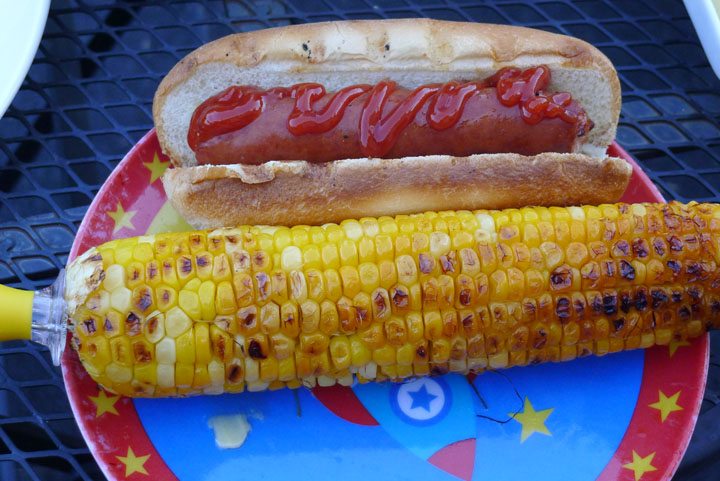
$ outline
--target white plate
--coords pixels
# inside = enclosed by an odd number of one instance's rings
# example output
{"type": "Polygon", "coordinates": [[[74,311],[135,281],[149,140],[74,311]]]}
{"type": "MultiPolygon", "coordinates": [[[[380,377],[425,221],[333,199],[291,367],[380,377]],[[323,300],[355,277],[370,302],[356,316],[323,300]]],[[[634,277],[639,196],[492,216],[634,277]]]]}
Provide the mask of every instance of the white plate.
{"type": "Polygon", "coordinates": [[[720,0],[684,0],[684,3],[697,32],[698,36],[710,63],[716,75],[720,78],[720,0]]]}
{"type": "Polygon", "coordinates": [[[15,96],[31,64],[43,33],[49,9],[50,0],[0,0],[0,67],[0,118],[3,115],[15,96]]]}

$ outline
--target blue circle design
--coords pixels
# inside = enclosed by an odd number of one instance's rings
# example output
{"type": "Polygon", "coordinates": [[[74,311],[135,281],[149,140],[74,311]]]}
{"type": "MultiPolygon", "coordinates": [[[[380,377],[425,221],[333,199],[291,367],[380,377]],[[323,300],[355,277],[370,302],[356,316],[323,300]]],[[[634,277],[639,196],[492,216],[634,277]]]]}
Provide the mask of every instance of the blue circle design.
{"type": "Polygon", "coordinates": [[[440,377],[425,377],[406,383],[395,384],[388,390],[389,402],[395,415],[404,422],[416,426],[428,426],[436,424],[442,421],[450,410],[452,406],[452,391],[450,387],[444,379],[440,377]],[[405,394],[410,395],[412,399],[412,405],[410,409],[423,409],[430,411],[433,403],[442,402],[442,406],[438,408],[437,413],[426,419],[420,419],[410,416],[401,405],[400,398],[405,394]],[[428,386],[439,388],[442,394],[442,398],[428,390],[428,386]]]}

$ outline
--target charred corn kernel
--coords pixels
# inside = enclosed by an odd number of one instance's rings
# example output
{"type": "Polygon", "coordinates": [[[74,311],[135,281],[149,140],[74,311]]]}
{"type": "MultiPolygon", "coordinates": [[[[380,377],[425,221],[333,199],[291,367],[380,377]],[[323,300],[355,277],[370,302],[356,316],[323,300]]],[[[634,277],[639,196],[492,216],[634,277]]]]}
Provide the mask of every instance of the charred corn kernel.
{"type": "Polygon", "coordinates": [[[194,257],[194,262],[196,266],[196,270],[197,276],[200,280],[207,280],[212,278],[213,272],[213,256],[208,252],[197,252],[194,257]]]}
{"type": "Polygon", "coordinates": [[[194,254],[205,249],[206,245],[206,234],[203,232],[195,232],[190,234],[188,238],[188,244],[190,253],[194,254]]]}
{"type": "Polygon", "coordinates": [[[290,301],[283,303],[281,307],[280,326],[281,332],[287,336],[293,338],[297,336],[300,331],[300,323],[297,305],[290,301]]]}
{"type": "Polygon", "coordinates": [[[258,316],[258,311],[255,305],[244,307],[239,309],[236,316],[237,320],[237,332],[244,336],[249,336],[259,331],[260,327],[258,316]]]}
{"type": "Polygon", "coordinates": [[[124,320],[122,315],[118,312],[113,310],[109,310],[105,315],[102,321],[103,323],[103,328],[105,337],[110,338],[125,334],[124,333],[124,320]]]}
{"type": "Polygon", "coordinates": [[[180,285],[175,267],[175,261],[171,258],[167,258],[162,261],[160,266],[161,270],[162,282],[166,285],[170,287],[175,289],[179,289],[180,285]]]}
{"type": "Polygon", "coordinates": [[[306,271],[307,289],[308,296],[309,298],[318,302],[322,301],[326,297],[325,280],[323,274],[319,269],[311,268],[306,271]]]}
{"type": "Polygon", "coordinates": [[[132,365],[132,355],[129,337],[122,336],[111,339],[109,343],[110,351],[113,362],[123,365],[132,365]]]}
{"type": "Polygon", "coordinates": [[[149,285],[140,285],[133,288],[131,300],[132,308],[140,312],[152,312],[155,308],[154,290],[149,285]]]}
{"type": "Polygon", "coordinates": [[[101,316],[105,315],[110,307],[110,297],[109,292],[103,289],[96,292],[88,297],[86,304],[87,309],[94,314],[101,316]]]}
{"type": "Polygon", "coordinates": [[[217,283],[224,281],[230,280],[232,275],[231,267],[227,255],[221,253],[214,257],[213,261],[212,274],[212,280],[217,283]]]}
{"type": "Polygon", "coordinates": [[[150,343],[158,343],[165,335],[165,328],[164,315],[156,310],[148,316],[142,326],[142,334],[150,343]]]}
{"type": "Polygon", "coordinates": [[[100,336],[96,336],[87,339],[83,344],[80,353],[80,357],[90,365],[96,367],[95,374],[98,375],[102,374],[105,368],[112,360],[109,341],[105,338],[100,336]]]}
{"type": "Polygon", "coordinates": [[[93,378],[119,393],[137,396],[180,395],[275,388],[353,383],[353,372],[359,382],[519,366],[542,361],[559,361],[690,339],[719,324],[713,318],[720,310],[716,286],[720,284],[720,205],[673,203],[667,206],[647,204],[428,213],[352,221],[318,227],[247,227],[113,241],[97,249],[104,276],[72,315],[78,355],[93,378]]]}
{"type": "Polygon", "coordinates": [[[135,261],[128,264],[127,269],[127,275],[125,279],[126,285],[131,289],[144,283],[145,281],[145,266],[139,262],[135,261]]]}

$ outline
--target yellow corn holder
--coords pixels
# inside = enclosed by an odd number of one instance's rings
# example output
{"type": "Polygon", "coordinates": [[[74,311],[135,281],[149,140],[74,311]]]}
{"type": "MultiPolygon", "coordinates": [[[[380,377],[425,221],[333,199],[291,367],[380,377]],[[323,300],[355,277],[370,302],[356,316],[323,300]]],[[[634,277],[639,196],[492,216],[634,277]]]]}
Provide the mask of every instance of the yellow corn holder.
{"type": "Polygon", "coordinates": [[[0,285],[0,308],[2,311],[2,321],[0,324],[0,341],[18,339],[29,340],[31,336],[32,311],[34,294],[33,292],[10,288],[6,286],[0,285]]]}

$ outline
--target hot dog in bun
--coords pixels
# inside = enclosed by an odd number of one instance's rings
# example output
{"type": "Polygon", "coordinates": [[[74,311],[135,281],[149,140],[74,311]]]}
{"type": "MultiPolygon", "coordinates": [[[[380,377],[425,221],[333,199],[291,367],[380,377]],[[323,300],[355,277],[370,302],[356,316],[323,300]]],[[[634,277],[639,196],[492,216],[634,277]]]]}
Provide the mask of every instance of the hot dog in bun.
{"type": "Polygon", "coordinates": [[[158,87],[152,111],[160,144],[177,168],[167,170],[162,182],[173,205],[195,228],[247,224],[319,224],[355,217],[390,215],[431,210],[493,208],[611,202],[618,200],[628,184],[632,168],[623,160],[604,156],[615,135],[621,102],[619,81],[610,61],[594,47],[578,39],[520,27],[415,19],[399,20],[332,22],[291,26],[228,36],[198,48],[176,65],[158,87]]]}

